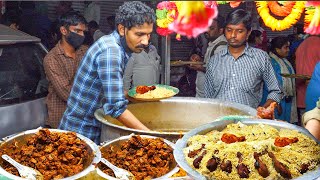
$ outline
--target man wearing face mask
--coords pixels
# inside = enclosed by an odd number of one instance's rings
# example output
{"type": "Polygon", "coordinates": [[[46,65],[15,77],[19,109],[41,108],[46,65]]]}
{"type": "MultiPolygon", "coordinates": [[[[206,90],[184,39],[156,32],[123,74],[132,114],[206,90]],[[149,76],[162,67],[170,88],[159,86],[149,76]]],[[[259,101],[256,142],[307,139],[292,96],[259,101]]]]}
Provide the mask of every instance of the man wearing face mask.
{"type": "Polygon", "coordinates": [[[65,110],[66,110],[67,100],[69,96],[75,75],[77,71],[79,63],[88,49],[87,47],[82,45],[84,38],[84,32],[86,28],[87,23],[84,17],[75,12],[71,12],[61,16],[58,21],[57,29],[59,33],[61,38],[54,48],[51,49],[44,59],[44,67],[47,78],[49,82],[48,93],[46,101],[48,110],[48,117],[46,120],[46,125],[53,128],[57,128],[60,122],[62,116],[65,110]]]}
{"type": "Polygon", "coordinates": [[[153,26],[155,22],[155,11],[143,3],[138,1],[127,1],[117,11],[115,20],[116,24],[116,29],[113,33],[104,36],[100,38],[91,46],[81,62],[77,73],[74,82],[68,101],[66,110],[62,118],[59,128],[62,129],[76,132],[89,138],[99,145],[102,124],[94,118],[94,113],[98,108],[103,108],[105,115],[110,115],[118,120],[127,127],[142,130],[149,130],[146,126],[141,123],[127,108],[128,101],[125,94],[123,86],[123,75],[126,64],[132,52],[139,53],[148,47],[150,36],[153,30],[153,26]]]}

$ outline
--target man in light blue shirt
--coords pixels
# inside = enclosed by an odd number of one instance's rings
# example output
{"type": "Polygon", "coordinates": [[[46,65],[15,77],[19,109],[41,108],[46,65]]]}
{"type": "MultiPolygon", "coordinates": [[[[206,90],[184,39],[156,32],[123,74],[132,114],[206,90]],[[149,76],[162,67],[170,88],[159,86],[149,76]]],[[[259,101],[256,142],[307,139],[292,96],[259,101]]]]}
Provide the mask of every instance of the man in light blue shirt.
{"type": "Polygon", "coordinates": [[[91,46],[82,60],[74,80],[74,83],[68,101],[66,110],[60,124],[59,128],[62,129],[76,132],[85,136],[91,139],[96,143],[100,143],[101,123],[94,118],[94,111],[102,107],[105,114],[114,117],[127,127],[142,130],[150,130],[140,122],[127,108],[128,101],[125,97],[123,86],[123,75],[126,63],[132,52],[139,53],[143,51],[148,45],[155,21],[155,14],[153,10],[141,2],[133,1],[131,2],[125,2],[118,10],[115,18],[117,29],[112,34],[102,37],[91,46]]]}

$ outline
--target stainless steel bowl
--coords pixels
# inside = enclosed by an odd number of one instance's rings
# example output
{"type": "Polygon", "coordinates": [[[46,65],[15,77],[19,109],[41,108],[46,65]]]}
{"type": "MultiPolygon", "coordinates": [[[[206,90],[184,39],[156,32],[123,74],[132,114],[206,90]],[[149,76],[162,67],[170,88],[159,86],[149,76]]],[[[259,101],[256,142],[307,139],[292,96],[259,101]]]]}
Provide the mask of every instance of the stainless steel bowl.
{"type": "MultiPolygon", "coordinates": [[[[99,163],[101,158],[101,154],[100,150],[96,144],[94,142],[78,133],[77,137],[86,142],[87,146],[89,147],[91,156],[90,156],[88,161],[84,163],[84,165],[85,169],[79,173],[69,177],[61,179],[62,180],[72,180],[81,178],[86,176],[87,175],[91,172],[95,170],[95,165],[99,163]]],[[[1,148],[10,144],[14,143],[14,141],[24,141],[27,139],[26,138],[30,137],[39,131],[40,128],[37,129],[29,130],[16,134],[6,137],[3,142],[0,143],[0,148],[1,148]]],[[[0,174],[8,178],[16,180],[25,180],[25,179],[18,176],[16,176],[6,171],[0,166],[0,174]]],[[[69,132],[67,131],[57,129],[49,129],[50,131],[55,132],[69,132]]],[[[0,164],[2,159],[0,157],[0,164]]]]}
{"type": "Polygon", "coordinates": [[[161,137],[173,142],[180,138],[184,134],[188,131],[204,124],[211,122],[220,117],[228,115],[235,115],[256,116],[256,110],[248,106],[236,103],[229,102],[213,99],[187,97],[174,97],[156,102],[149,102],[129,104],[128,109],[144,124],[153,131],[145,131],[129,128],[124,126],[117,120],[109,116],[105,116],[102,109],[98,109],[94,114],[96,119],[102,123],[101,136],[101,142],[108,141],[123,136],[131,134],[131,133],[149,135],[161,137]]]}
{"type": "MultiPolygon", "coordinates": [[[[187,145],[188,139],[195,135],[201,134],[205,134],[213,130],[221,131],[229,124],[233,123],[237,123],[241,120],[224,120],[226,121],[217,121],[200,126],[190,131],[184,135],[182,139],[178,140],[175,145],[174,154],[175,159],[180,167],[184,169],[187,173],[190,176],[197,180],[205,180],[206,178],[192,168],[187,162],[184,155],[183,150],[187,145]]],[[[244,124],[249,125],[260,124],[264,124],[269,125],[279,130],[284,128],[287,129],[297,130],[302,133],[306,135],[314,140],[320,145],[320,142],[314,137],[304,128],[289,123],[278,121],[266,120],[256,119],[249,119],[240,121],[244,124]]],[[[312,180],[320,177],[320,166],[316,170],[306,173],[295,179],[298,180],[312,180]]]]}
{"type": "MultiPolygon", "coordinates": [[[[122,143],[123,143],[131,138],[134,134],[132,134],[130,135],[121,137],[111,141],[102,143],[102,145],[100,149],[103,155],[104,148],[105,149],[111,146],[111,145],[115,147],[120,147],[122,143]]],[[[170,169],[171,169],[168,173],[163,176],[153,179],[154,180],[163,180],[167,179],[177,172],[178,172],[179,168],[178,169],[177,164],[175,161],[171,164],[170,165],[170,169]]],[[[96,169],[97,170],[97,174],[102,177],[109,180],[117,180],[117,179],[113,177],[108,175],[100,170],[98,165],[96,169]]],[[[167,144],[174,149],[174,144],[171,142],[165,139],[163,139],[166,144],[167,144]]],[[[154,138],[152,139],[158,138],[158,137],[146,135],[139,135],[143,138],[154,138]]]]}

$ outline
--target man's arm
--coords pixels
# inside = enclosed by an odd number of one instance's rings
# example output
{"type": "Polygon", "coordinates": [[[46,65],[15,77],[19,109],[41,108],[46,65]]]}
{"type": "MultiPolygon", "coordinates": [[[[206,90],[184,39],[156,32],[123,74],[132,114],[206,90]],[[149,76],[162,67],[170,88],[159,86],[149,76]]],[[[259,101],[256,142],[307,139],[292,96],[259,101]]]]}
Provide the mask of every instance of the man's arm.
{"type": "Polygon", "coordinates": [[[210,59],[207,65],[205,76],[204,91],[206,99],[207,98],[214,98],[214,94],[215,92],[213,87],[214,87],[213,83],[214,81],[213,68],[213,64],[214,60],[212,59],[210,59]]]}
{"type": "Polygon", "coordinates": [[[313,136],[319,140],[320,140],[320,119],[313,119],[309,120],[305,126],[305,127],[313,136]]]}
{"type": "Polygon", "coordinates": [[[270,103],[276,101],[274,102],[280,103],[280,102],[282,98],[283,94],[280,87],[277,79],[273,68],[268,55],[266,54],[265,68],[263,74],[263,79],[266,85],[267,85],[268,93],[267,99],[268,99],[264,105],[264,107],[270,106],[269,105],[270,103]]]}
{"type": "Polygon", "coordinates": [[[44,60],[44,68],[47,78],[53,86],[54,89],[57,94],[62,100],[67,101],[68,98],[72,87],[72,83],[74,82],[70,82],[66,76],[66,72],[63,72],[64,69],[55,58],[57,58],[53,56],[46,56],[44,60]]]}
{"type": "Polygon", "coordinates": [[[150,130],[138,120],[130,111],[126,109],[117,119],[118,120],[127,127],[131,128],[136,129],[148,131],[150,130]]]}

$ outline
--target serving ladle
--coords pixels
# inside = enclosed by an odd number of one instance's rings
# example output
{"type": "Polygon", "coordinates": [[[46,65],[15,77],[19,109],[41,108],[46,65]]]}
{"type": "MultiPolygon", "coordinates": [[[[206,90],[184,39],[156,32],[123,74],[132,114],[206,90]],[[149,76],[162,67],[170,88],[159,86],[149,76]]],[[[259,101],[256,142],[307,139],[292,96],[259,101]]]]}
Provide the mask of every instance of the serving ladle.
{"type": "Polygon", "coordinates": [[[19,173],[22,178],[25,178],[29,180],[42,180],[44,179],[42,174],[37,170],[30,167],[25,166],[19,163],[13,159],[9,156],[5,154],[4,153],[1,157],[5,160],[11,164],[17,169],[19,173]]]}
{"type": "Polygon", "coordinates": [[[101,162],[108,166],[111,170],[112,169],[116,177],[117,178],[123,180],[135,180],[135,176],[130,172],[126,170],[115,166],[106,159],[105,158],[101,158],[101,162]]]}

